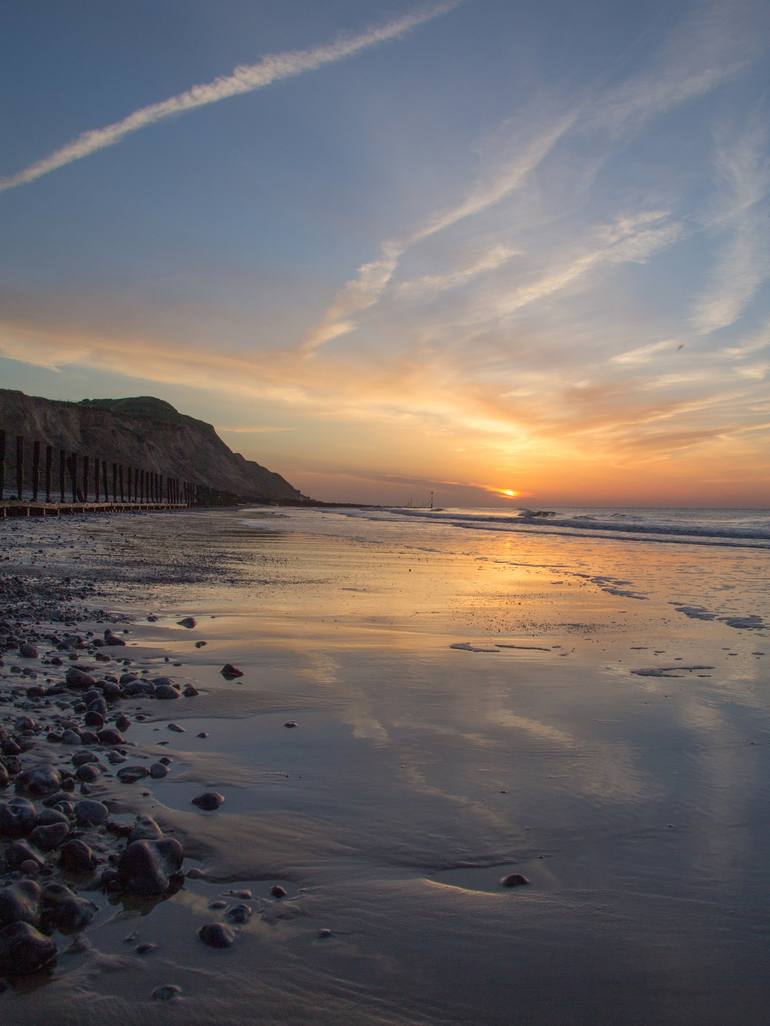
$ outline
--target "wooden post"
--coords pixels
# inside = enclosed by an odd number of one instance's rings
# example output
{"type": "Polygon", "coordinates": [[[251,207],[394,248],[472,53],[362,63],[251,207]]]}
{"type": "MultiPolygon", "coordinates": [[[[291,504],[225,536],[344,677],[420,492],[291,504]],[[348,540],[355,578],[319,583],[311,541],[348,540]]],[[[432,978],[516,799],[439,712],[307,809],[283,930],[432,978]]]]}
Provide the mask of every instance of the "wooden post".
{"type": "Polygon", "coordinates": [[[132,500],[132,469],[130,466],[126,468],[127,481],[126,490],[127,501],[130,503],[132,500]]]}
{"type": "Polygon", "coordinates": [[[89,488],[89,456],[85,454],[82,458],[83,466],[82,479],[83,497],[83,501],[87,503],[88,502],[89,488]]]}
{"type": "Polygon", "coordinates": [[[51,445],[46,445],[46,452],[45,475],[45,481],[46,503],[51,503],[52,474],[53,450],[51,445]]]}
{"type": "Polygon", "coordinates": [[[37,501],[39,493],[40,448],[40,442],[36,440],[33,444],[32,484],[32,493],[33,501],[37,501]]]}
{"type": "Polygon", "coordinates": [[[117,502],[117,464],[113,462],[112,465],[112,499],[113,503],[117,502]]]}
{"type": "Polygon", "coordinates": [[[106,460],[102,459],[101,463],[102,475],[102,480],[104,499],[105,504],[109,502],[108,479],[108,465],[106,460]]]}
{"type": "Polygon", "coordinates": [[[23,487],[23,451],[24,443],[23,436],[17,436],[16,441],[16,475],[17,497],[21,502],[23,487]]]}
{"type": "Polygon", "coordinates": [[[69,469],[71,489],[72,500],[73,504],[77,502],[77,454],[72,453],[69,458],[69,469]]]}
{"type": "Polygon", "coordinates": [[[6,445],[6,434],[5,430],[0,430],[0,500],[2,500],[4,496],[5,480],[5,467],[6,445]]]}
{"type": "Polygon", "coordinates": [[[94,457],[94,501],[99,504],[100,498],[100,462],[98,457],[94,457]]]}
{"type": "Polygon", "coordinates": [[[60,450],[59,459],[59,482],[60,502],[62,505],[65,501],[65,473],[66,455],[64,450],[60,450]]]}
{"type": "Polygon", "coordinates": [[[124,481],[123,466],[119,464],[118,469],[119,482],[120,500],[122,504],[125,501],[124,494],[124,481]]]}

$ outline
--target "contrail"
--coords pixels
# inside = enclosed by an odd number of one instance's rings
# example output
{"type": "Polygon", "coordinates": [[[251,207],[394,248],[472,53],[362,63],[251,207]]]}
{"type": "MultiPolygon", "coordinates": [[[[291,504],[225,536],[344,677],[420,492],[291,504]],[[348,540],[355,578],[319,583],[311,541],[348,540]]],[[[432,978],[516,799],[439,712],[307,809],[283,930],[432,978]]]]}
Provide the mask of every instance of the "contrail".
{"type": "Polygon", "coordinates": [[[0,178],[0,192],[26,184],[97,151],[116,144],[128,135],[168,117],[235,96],[263,88],[278,80],[296,76],[353,56],[366,49],[397,38],[457,7],[462,0],[446,0],[440,3],[419,10],[383,25],[371,27],[358,35],[343,37],[332,43],[312,49],[267,55],[255,64],[237,66],[230,75],[218,77],[210,82],[194,86],[182,93],[159,102],[140,108],[119,121],[81,134],[76,139],[13,175],[0,178]]]}

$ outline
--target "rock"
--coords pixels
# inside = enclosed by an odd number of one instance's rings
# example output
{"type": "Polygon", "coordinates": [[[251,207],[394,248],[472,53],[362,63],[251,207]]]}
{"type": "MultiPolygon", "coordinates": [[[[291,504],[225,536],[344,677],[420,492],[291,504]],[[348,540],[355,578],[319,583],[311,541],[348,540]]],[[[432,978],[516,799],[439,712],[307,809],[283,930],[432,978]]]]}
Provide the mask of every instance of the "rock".
{"type": "Polygon", "coordinates": [[[0,802],[0,836],[11,837],[19,837],[28,835],[37,823],[37,811],[33,803],[24,798],[15,797],[8,802],[0,802]]]}
{"type": "Polygon", "coordinates": [[[100,760],[95,752],[81,752],[75,753],[72,757],[72,764],[76,767],[88,763],[96,763],[100,760]]]}
{"type": "Polygon", "coordinates": [[[38,659],[38,650],[32,643],[22,643],[19,647],[18,653],[21,658],[32,659],[38,659]]]}
{"type": "Polygon", "coordinates": [[[123,714],[121,714],[116,717],[115,721],[115,725],[118,730],[123,731],[127,730],[131,725],[131,721],[128,717],[123,714]]]}
{"type": "Polygon", "coordinates": [[[98,739],[101,744],[114,747],[123,745],[127,742],[119,730],[114,728],[104,728],[97,732],[98,739]]]}
{"type": "Polygon", "coordinates": [[[527,885],[530,881],[523,874],[517,873],[512,873],[502,877],[499,882],[501,886],[508,887],[513,887],[527,885]]]}
{"type": "Polygon", "coordinates": [[[42,891],[41,920],[46,929],[56,929],[64,933],[72,933],[81,931],[90,923],[98,910],[94,903],[73,893],[66,885],[59,883],[48,883],[42,891]]]}
{"type": "Polygon", "coordinates": [[[196,697],[199,695],[199,691],[193,685],[189,684],[184,687],[183,693],[184,697],[196,697]]]}
{"type": "Polygon", "coordinates": [[[18,840],[9,845],[5,851],[5,860],[6,864],[9,869],[16,869],[28,861],[35,862],[40,868],[45,864],[43,859],[39,853],[25,840],[18,840]]]}
{"type": "Polygon", "coordinates": [[[173,732],[177,733],[181,733],[185,732],[184,728],[174,722],[171,722],[167,725],[167,729],[173,732]]]}
{"type": "Polygon", "coordinates": [[[281,885],[275,884],[271,889],[271,895],[277,899],[281,899],[287,895],[287,891],[281,885]]]}
{"type": "Polygon", "coordinates": [[[210,923],[201,927],[198,932],[198,936],[206,945],[217,948],[223,948],[230,947],[234,942],[236,938],[234,930],[225,924],[219,923],[210,923]]]}
{"type": "Polygon", "coordinates": [[[122,783],[132,783],[144,778],[149,774],[147,770],[144,766],[134,765],[121,767],[118,771],[117,776],[122,783]]]}
{"type": "Polygon", "coordinates": [[[98,731],[104,726],[104,718],[101,712],[91,708],[84,716],[84,725],[94,728],[98,731]]]}
{"type": "Polygon", "coordinates": [[[89,845],[80,839],[73,839],[66,842],[60,850],[60,863],[65,870],[77,874],[91,874],[97,866],[98,858],[89,845]]]}
{"type": "Polygon", "coordinates": [[[31,975],[53,963],[57,956],[57,948],[52,940],[41,933],[33,926],[25,922],[16,922],[4,927],[0,931],[0,973],[11,977],[31,975]]]}
{"type": "Polygon", "coordinates": [[[126,644],[125,640],[113,634],[109,628],[104,631],[104,644],[107,646],[125,646],[126,644]]]}
{"type": "Polygon", "coordinates": [[[12,923],[22,921],[34,926],[39,925],[41,888],[34,880],[23,879],[14,884],[0,889],[0,928],[12,923]]]}
{"type": "Polygon", "coordinates": [[[153,952],[158,949],[158,945],[156,943],[146,942],[138,944],[135,950],[137,954],[142,955],[153,952]]]}
{"type": "Polygon", "coordinates": [[[168,984],[157,987],[153,992],[151,996],[152,1000],[165,1001],[169,1001],[178,997],[183,992],[180,986],[168,984]]]}
{"type": "Polygon", "coordinates": [[[139,840],[158,840],[163,838],[163,833],[161,828],[157,822],[152,816],[146,815],[141,815],[136,818],[135,823],[131,829],[128,838],[129,843],[139,840]]]}
{"type": "Polygon", "coordinates": [[[206,792],[192,799],[192,803],[198,807],[206,811],[213,811],[219,808],[224,801],[224,796],[215,792],[206,792]]]}
{"type": "Polygon", "coordinates": [[[238,678],[244,676],[243,671],[228,663],[224,665],[220,671],[222,676],[229,680],[238,678]]]}
{"type": "Polygon", "coordinates": [[[61,786],[62,780],[60,772],[49,764],[39,764],[23,772],[17,776],[15,783],[16,791],[20,794],[27,795],[31,797],[44,797],[58,791],[61,786]]]}
{"type": "Polygon", "coordinates": [[[200,640],[195,642],[195,646],[196,648],[200,648],[206,646],[207,642],[202,640],[200,640]]]}
{"type": "Polygon", "coordinates": [[[103,803],[92,799],[86,799],[78,802],[75,806],[74,812],[76,820],[79,826],[100,826],[107,822],[109,815],[109,811],[103,803]]]}
{"type": "Polygon", "coordinates": [[[166,684],[162,684],[155,687],[155,695],[156,699],[165,700],[169,700],[178,699],[180,696],[178,691],[173,686],[166,684]]]}
{"type": "Polygon", "coordinates": [[[88,783],[97,781],[101,774],[100,767],[96,764],[85,764],[78,767],[76,771],[76,777],[79,781],[88,783]]]}
{"type": "Polygon", "coordinates": [[[230,909],[226,914],[227,918],[232,922],[238,924],[244,924],[253,916],[253,908],[245,904],[239,904],[230,909]]]}
{"type": "Polygon", "coordinates": [[[149,773],[153,779],[161,779],[167,776],[168,772],[168,768],[161,763],[154,763],[150,766],[149,773]]]}
{"type": "Polygon", "coordinates": [[[179,871],[184,857],[180,843],[175,838],[165,838],[157,841],[139,840],[130,843],[121,856],[118,865],[118,875],[120,883],[125,891],[134,894],[149,896],[167,894],[176,884],[181,882],[179,871]]]}
{"type": "Polygon", "coordinates": [[[332,933],[331,929],[327,928],[321,928],[318,932],[319,939],[326,939],[331,937],[332,933]]]}
{"type": "Polygon", "coordinates": [[[68,686],[74,688],[88,688],[94,686],[96,682],[92,676],[76,667],[70,667],[67,672],[65,679],[68,686]]]}
{"type": "Polygon", "coordinates": [[[70,729],[66,729],[61,736],[61,742],[66,745],[77,746],[83,742],[81,736],[77,731],[70,729]]]}
{"type": "Polygon", "coordinates": [[[192,617],[186,617],[177,622],[177,624],[188,629],[192,629],[196,627],[196,620],[192,617]]]}
{"type": "Polygon", "coordinates": [[[284,723],[284,727],[289,729],[298,727],[298,723],[295,721],[288,721],[284,723]]]}
{"type": "Polygon", "coordinates": [[[46,852],[56,850],[64,841],[70,832],[68,823],[53,823],[48,825],[40,825],[35,827],[29,836],[30,842],[42,851],[46,852]]]}

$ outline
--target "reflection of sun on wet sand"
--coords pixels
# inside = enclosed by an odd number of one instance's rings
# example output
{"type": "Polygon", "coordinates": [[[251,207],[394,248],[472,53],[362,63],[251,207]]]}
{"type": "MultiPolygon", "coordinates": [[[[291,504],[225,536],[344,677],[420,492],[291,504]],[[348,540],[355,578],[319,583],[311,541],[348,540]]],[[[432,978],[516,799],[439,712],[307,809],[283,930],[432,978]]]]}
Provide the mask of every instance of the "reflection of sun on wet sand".
{"type": "Polygon", "coordinates": [[[537,1023],[682,1022],[678,979],[696,979],[698,1025],[748,1021],[765,984],[755,967],[766,879],[764,793],[767,774],[767,598],[759,568],[769,554],[606,539],[488,531],[282,510],[276,516],[220,513],[2,526],[8,573],[2,582],[4,655],[0,676],[0,723],[7,785],[0,799],[4,890],[0,888],[0,956],[13,1023],[121,1023],[183,1014],[186,1022],[483,1023],[510,1022],[514,963],[516,1017],[537,1023]],[[611,1015],[597,996],[601,980],[614,980],[611,1015]]]}

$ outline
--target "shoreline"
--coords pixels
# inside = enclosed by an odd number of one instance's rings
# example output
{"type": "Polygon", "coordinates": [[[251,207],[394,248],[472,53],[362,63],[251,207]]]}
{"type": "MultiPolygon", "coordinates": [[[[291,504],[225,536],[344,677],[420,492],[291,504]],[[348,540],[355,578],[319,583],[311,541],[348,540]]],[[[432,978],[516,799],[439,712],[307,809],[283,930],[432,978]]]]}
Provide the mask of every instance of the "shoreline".
{"type": "MultiPolygon", "coordinates": [[[[18,1025],[89,1026],[94,1023],[249,1021],[257,1014],[277,1022],[354,1023],[358,1026],[508,1023],[511,959],[534,981],[516,988],[516,1002],[537,1025],[615,1023],[642,1007],[642,1022],[725,1026],[724,1008],[749,1000],[750,940],[759,925],[765,865],[744,852],[734,821],[744,819],[758,855],[764,850],[760,813],[770,720],[765,715],[767,631],[741,626],[761,605],[761,567],[741,561],[731,569],[739,591],[721,591],[729,554],[671,566],[658,562],[658,549],[531,539],[501,550],[499,538],[465,532],[394,537],[373,526],[287,513],[199,512],[147,518],[77,519],[5,528],[16,543],[2,564],[6,580],[23,571],[54,592],[67,576],[77,601],[95,606],[104,623],[82,621],[76,633],[108,627],[127,642],[53,668],[57,674],[82,663],[195,685],[197,696],[163,701],[125,698],[127,762],[112,764],[98,747],[38,743],[64,757],[93,750],[109,772],[170,757],[167,775],[125,784],[103,772],[86,799],[104,800],[123,831],[147,814],[184,847],[184,886],[159,900],[83,888],[78,895],[99,907],[81,937],[53,932],[60,954],[52,975],[18,981],[0,997],[18,1025]],[[709,959],[700,946],[731,907],[737,910],[717,946],[724,967],[720,982],[703,973],[688,1019],[678,1004],[654,999],[661,971],[651,953],[667,934],[672,966],[709,959]],[[594,1000],[599,954],[614,976],[633,959],[642,975],[617,991],[608,1019],[594,1000]],[[199,940],[198,929],[214,921],[237,929],[232,947],[218,951],[199,940]],[[560,952],[562,989],[544,1001],[542,988],[553,975],[552,951],[560,952]],[[191,800],[207,790],[224,795],[221,809],[201,812],[191,800]],[[721,616],[735,612],[737,626],[698,617],[695,596],[721,616]],[[482,1000],[462,988],[466,971],[486,982],[482,1000]],[[228,913],[244,903],[254,910],[246,923],[230,923],[228,913]],[[508,890],[499,881],[508,874],[526,875],[529,885],[508,890]],[[165,1002],[150,996],[163,986],[182,987],[165,1002]],[[229,662],[245,674],[228,682],[219,671],[229,662]],[[131,658],[132,665],[102,663],[95,654],[131,658]]],[[[96,832],[106,862],[123,850],[127,838],[96,832]]],[[[68,710],[6,709],[43,720],[68,710]]],[[[0,691],[13,686],[6,654],[0,691]]]]}

